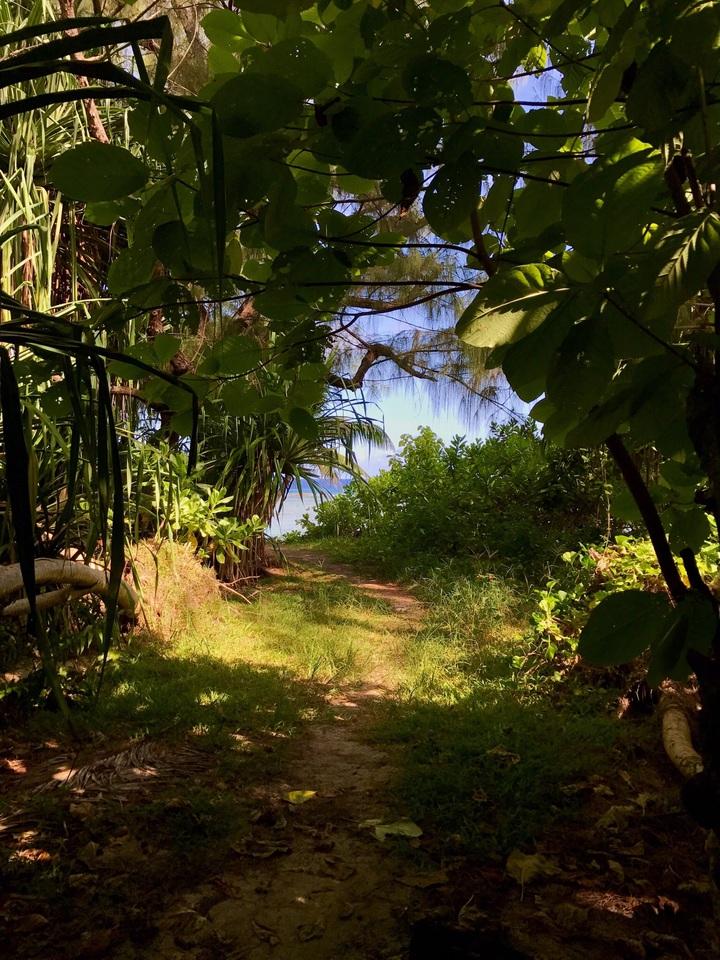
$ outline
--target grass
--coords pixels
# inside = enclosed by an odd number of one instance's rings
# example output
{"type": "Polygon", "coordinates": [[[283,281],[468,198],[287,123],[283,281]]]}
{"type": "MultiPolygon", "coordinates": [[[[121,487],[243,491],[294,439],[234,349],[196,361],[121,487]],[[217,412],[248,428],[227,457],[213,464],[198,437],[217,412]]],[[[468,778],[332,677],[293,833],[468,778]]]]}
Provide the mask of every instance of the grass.
{"type": "Polygon", "coordinates": [[[360,678],[381,665],[386,671],[395,672],[402,657],[405,625],[384,602],[367,596],[342,580],[321,575],[287,577],[279,584],[265,589],[256,605],[234,613],[242,622],[248,648],[268,662],[290,668],[298,677],[333,684],[360,678]]]}
{"type": "Polygon", "coordinates": [[[533,678],[520,670],[529,603],[526,585],[484,572],[469,574],[467,566],[448,564],[414,577],[413,587],[428,609],[420,628],[398,618],[384,602],[366,596],[342,579],[320,573],[296,575],[266,585],[251,606],[216,596],[197,611],[161,657],[146,646],[122,664],[102,708],[110,724],[133,717],[152,729],[192,730],[214,741],[229,731],[278,732],[290,738],[322,709],[322,689],[378,673],[396,693],[378,706],[371,735],[376,741],[400,746],[401,768],[396,797],[398,808],[417,819],[452,848],[487,854],[503,852],[531,840],[558,818],[572,816],[576,801],[563,788],[619,764],[638,735],[617,722],[609,707],[618,692],[585,687],[577,680],[554,680],[550,669],[533,678]]]}
{"type": "MultiPolygon", "coordinates": [[[[395,795],[398,811],[419,821],[444,851],[496,856],[532,841],[549,825],[574,815],[576,801],[565,788],[628,759],[639,730],[618,723],[608,708],[616,692],[585,687],[576,680],[554,680],[551,671],[530,676],[520,672],[528,592],[515,582],[486,574],[461,574],[452,566],[425,573],[414,584],[428,611],[421,626],[402,620],[382,601],[368,597],[343,580],[321,572],[288,577],[266,584],[253,604],[225,598],[191,558],[180,552],[160,560],[158,594],[147,598],[148,619],[154,626],[114,655],[99,704],[78,714],[85,727],[113,742],[144,738],[191,740],[216,760],[213,777],[184,789],[180,806],[163,791],[132,812],[134,837],[162,836],[163,846],[196,865],[218,856],[247,821],[248,809],[241,796],[251,782],[266,782],[281,771],[285,747],[301,734],[305,724],[324,714],[328,688],[374,675],[395,692],[375,706],[368,737],[395,746],[399,772],[395,795]]],[[[57,719],[46,712],[33,721],[35,736],[57,733],[57,719]]],[[[50,800],[48,804],[47,820],[58,819],[50,800]]]]}
{"type": "MultiPolygon", "coordinates": [[[[88,843],[97,843],[102,849],[127,851],[128,869],[138,889],[95,892],[92,909],[100,914],[116,909],[118,896],[126,909],[147,913],[159,895],[191,877],[215,872],[234,843],[247,834],[257,801],[255,790],[282,776],[287,750],[311,720],[325,713],[328,687],[365,676],[380,664],[389,671],[400,658],[404,636],[401,622],[382,602],[365,596],[346,583],[323,575],[292,577],[266,584],[253,604],[224,596],[187,549],[164,550],[142,569],[147,627],[111,655],[101,698],[92,706],[78,689],[76,723],[91,738],[88,753],[111,752],[137,740],[190,743],[208,758],[195,777],[179,770],[173,781],[153,785],[148,795],[127,801],[110,790],[90,815],[78,819],[69,811],[73,798],[63,790],[53,790],[25,799],[23,809],[33,827],[33,848],[5,844],[0,883],[52,903],[60,913],[79,895],[72,877],[87,871],[81,856],[88,843]]],[[[22,731],[27,740],[64,742],[59,716],[51,711],[39,711],[22,731]]],[[[17,798],[0,803],[0,814],[16,810],[17,798]]]]}
{"type": "MultiPolygon", "coordinates": [[[[480,565],[473,574],[467,564],[445,563],[408,578],[420,598],[428,605],[422,628],[404,635],[394,697],[377,706],[373,737],[377,742],[397,745],[401,768],[395,798],[399,810],[419,821],[445,852],[500,856],[519,845],[531,844],[548,826],[576,815],[579,803],[571,786],[593,775],[611,774],[622,762],[629,763],[640,739],[656,736],[651,724],[629,726],[616,721],[612,707],[619,690],[595,688],[584,683],[580,674],[560,674],[550,665],[533,675],[521,668],[528,648],[524,639],[530,607],[528,585],[490,573],[480,565]]],[[[340,540],[330,547],[326,541],[319,548],[333,559],[352,562],[354,543],[340,540]]]]}
{"type": "Polygon", "coordinates": [[[406,675],[394,699],[379,707],[374,736],[378,741],[400,745],[403,764],[397,795],[401,808],[427,826],[445,852],[503,856],[516,846],[531,843],[547,827],[574,814],[578,803],[569,787],[594,775],[610,774],[623,762],[628,762],[639,736],[649,735],[649,726],[627,728],[616,719],[611,707],[619,691],[585,686],[579,678],[561,677],[549,668],[535,678],[517,669],[526,651],[522,635],[522,597],[514,597],[516,588],[503,582],[460,580],[439,593],[425,625],[409,646],[406,675]]]}
{"type": "MultiPolygon", "coordinates": [[[[327,687],[362,677],[381,664],[389,671],[402,657],[404,623],[382,601],[366,596],[344,581],[320,574],[288,577],[264,584],[258,598],[249,604],[222,593],[211,573],[200,566],[190,551],[181,546],[163,548],[156,565],[148,563],[141,572],[145,588],[145,628],[118,649],[112,651],[101,696],[95,706],[87,706],[88,692],[79,689],[77,699],[87,704],[76,719],[81,731],[128,737],[195,735],[212,741],[236,733],[292,736],[301,724],[321,711],[327,687]]],[[[58,717],[41,711],[30,724],[36,736],[58,734],[58,717]]]]}
{"type": "Polygon", "coordinates": [[[402,746],[403,768],[396,798],[403,809],[435,835],[444,852],[504,855],[516,846],[532,843],[546,827],[573,815],[578,801],[563,790],[594,775],[608,774],[629,757],[629,736],[607,712],[607,693],[592,697],[578,689],[577,696],[553,697],[550,691],[523,698],[507,675],[499,671],[493,679],[479,678],[471,692],[450,704],[445,689],[440,699],[401,697],[380,711],[375,732],[376,740],[402,746]]]}

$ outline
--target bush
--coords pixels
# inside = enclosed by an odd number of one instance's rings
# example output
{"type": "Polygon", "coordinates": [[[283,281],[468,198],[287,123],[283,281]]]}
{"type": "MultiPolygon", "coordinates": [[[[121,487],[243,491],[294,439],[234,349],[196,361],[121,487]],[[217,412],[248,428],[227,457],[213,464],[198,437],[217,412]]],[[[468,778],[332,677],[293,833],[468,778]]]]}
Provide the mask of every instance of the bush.
{"type": "Polygon", "coordinates": [[[555,448],[541,440],[529,426],[494,425],[489,439],[469,443],[458,437],[447,445],[426,427],[415,437],[402,437],[399,455],[391,459],[389,467],[368,481],[352,481],[343,493],[319,506],[313,519],[306,515],[301,522],[308,537],[360,537],[366,558],[389,570],[405,569],[442,558],[490,558],[517,572],[532,574],[547,568],[564,550],[596,537],[607,524],[607,489],[602,454],[555,448]]]}
{"type": "MultiPolygon", "coordinates": [[[[623,590],[638,589],[654,592],[666,591],[651,543],[648,539],[617,534],[613,542],[584,546],[562,555],[563,566],[541,588],[532,592],[531,599],[536,611],[531,616],[531,636],[550,660],[557,654],[568,656],[575,653],[580,633],[594,607],[609,595],[623,590]]],[[[717,566],[717,546],[709,540],[697,556],[698,566],[706,582],[711,582],[717,566]]]]}

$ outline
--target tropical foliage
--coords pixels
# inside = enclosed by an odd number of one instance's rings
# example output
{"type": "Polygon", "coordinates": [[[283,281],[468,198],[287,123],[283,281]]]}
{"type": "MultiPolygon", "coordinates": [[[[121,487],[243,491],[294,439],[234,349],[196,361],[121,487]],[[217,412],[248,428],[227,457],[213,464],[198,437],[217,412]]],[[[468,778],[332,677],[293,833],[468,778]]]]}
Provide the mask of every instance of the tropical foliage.
{"type": "Polygon", "coordinates": [[[595,540],[613,522],[608,512],[610,487],[603,458],[548,445],[538,437],[531,426],[493,426],[489,439],[470,443],[459,437],[446,445],[426,427],[414,439],[406,435],[388,468],[369,480],[355,479],[343,492],[317,508],[312,518],[307,514],[303,527],[311,537],[336,536],[357,538],[358,555],[393,572],[432,565],[443,559],[490,561],[495,569],[532,577],[553,565],[560,554],[583,540],[595,540]]]}
{"type": "MultiPolygon", "coordinates": [[[[173,80],[174,18],[117,10],[27,1],[0,9],[6,23],[0,66],[3,171],[0,383],[6,496],[5,554],[20,563],[30,608],[29,627],[52,679],[52,657],[38,617],[34,564],[39,553],[81,546],[85,556],[108,555],[110,592],[103,643],[108,652],[123,569],[131,460],[117,429],[188,451],[188,474],[194,471],[201,414],[211,437],[243,435],[243,450],[214,479],[228,491],[237,522],[266,517],[310,452],[287,454],[287,445],[343,446],[342,429],[323,433],[317,417],[329,387],[356,392],[372,370],[433,380],[443,373],[463,381],[469,358],[499,371],[554,444],[570,449],[606,447],[628,488],[624,511],[629,523],[644,522],[667,590],[652,595],[635,588],[609,596],[595,608],[577,649],[594,663],[625,662],[649,649],[652,677],[699,677],[710,798],[720,796],[719,611],[696,559],[720,520],[720,228],[716,192],[720,133],[718,5],[702,0],[518,0],[488,5],[475,0],[238,0],[203,17],[208,69],[182,75],[196,90],[173,80]],[[471,354],[447,346],[447,323],[461,307],[457,333],[471,354]],[[390,334],[374,338],[372,320],[385,316],[390,334]]],[[[435,530],[444,549],[453,550],[462,513],[453,508],[435,530]]],[[[473,396],[504,401],[466,378],[473,396]]]]}

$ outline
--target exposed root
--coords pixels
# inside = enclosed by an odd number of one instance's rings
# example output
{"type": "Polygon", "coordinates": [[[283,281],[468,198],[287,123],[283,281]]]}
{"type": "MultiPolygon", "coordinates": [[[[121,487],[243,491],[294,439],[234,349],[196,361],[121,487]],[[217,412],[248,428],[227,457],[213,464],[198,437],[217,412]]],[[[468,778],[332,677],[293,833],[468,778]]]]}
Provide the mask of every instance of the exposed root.
{"type": "MultiPolygon", "coordinates": [[[[39,609],[47,609],[65,604],[71,600],[90,593],[106,599],[109,591],[107,571],[103,568],[65,559],[42,558],[35,561],[35,577],[37,586],[56,585],[56,589],[37,595],[36,602],[39,609]]],[[[0,615],[4,617],[26,617],[30,611],[28,599],[23,597],[12,600],[8,599],[23,589],[23,580],[19,563],[0,567],[0,615]]],[[[138,599],[134,590],[124,581],[120,588],[118,599],[119,608],[127,615],[134,616],[138,606],[138,599]]]]}
{"type": "Polygon", "coordinates": [[[694,701],[682,689],[670,684],[663,686],[663,695],[659,705],[662,721],[663,744],[668,757],[683,777],[688,779],[702,772],[704,768],[703,759],[693,745],[691,722],[694,710],[694,701]]]}

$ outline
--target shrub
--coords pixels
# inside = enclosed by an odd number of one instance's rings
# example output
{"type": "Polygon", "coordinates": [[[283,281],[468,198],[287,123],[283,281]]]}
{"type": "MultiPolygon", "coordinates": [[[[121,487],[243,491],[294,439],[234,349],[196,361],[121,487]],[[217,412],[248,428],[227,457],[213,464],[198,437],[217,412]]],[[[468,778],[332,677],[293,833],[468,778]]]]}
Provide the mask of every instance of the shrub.
{"type": "Polygon", "coordinates": [[[360,536],[366,558],[394,570],[441,558],[491,558],[524,574],[544,570],[562,552],[584,540],[594,539],[607,524],[607,486],[602,455],[552,447],[541,440],[529,426],[493,425],[489,439],[469,443],[458,437],[446,445],[427,427],[415,437],[402,437],[399,454],[392,458],[388,468],[368,481],[353,481],[342,494],[319,506],[313,519],[307,516],[301,521],[307,535],[314,537],[360,536]]]}
{"type": "MultiPolygon", "coordinates": [[[[613,542],[583,546],[562,555],[563,566],[541,588],[533,591],[531,598],[536,611],[531,615],[531,635],[548,658],[575,653],[579,636],[593,608],[609,595],[623,590],[640,589],[656,592],[666,590],[651,543],[648,539],[617,534],[613,542]]],[[[709,540],[697,556],[700,572],[708,582],[712,579],[717,563],[717,547],[709,540]]]]}

